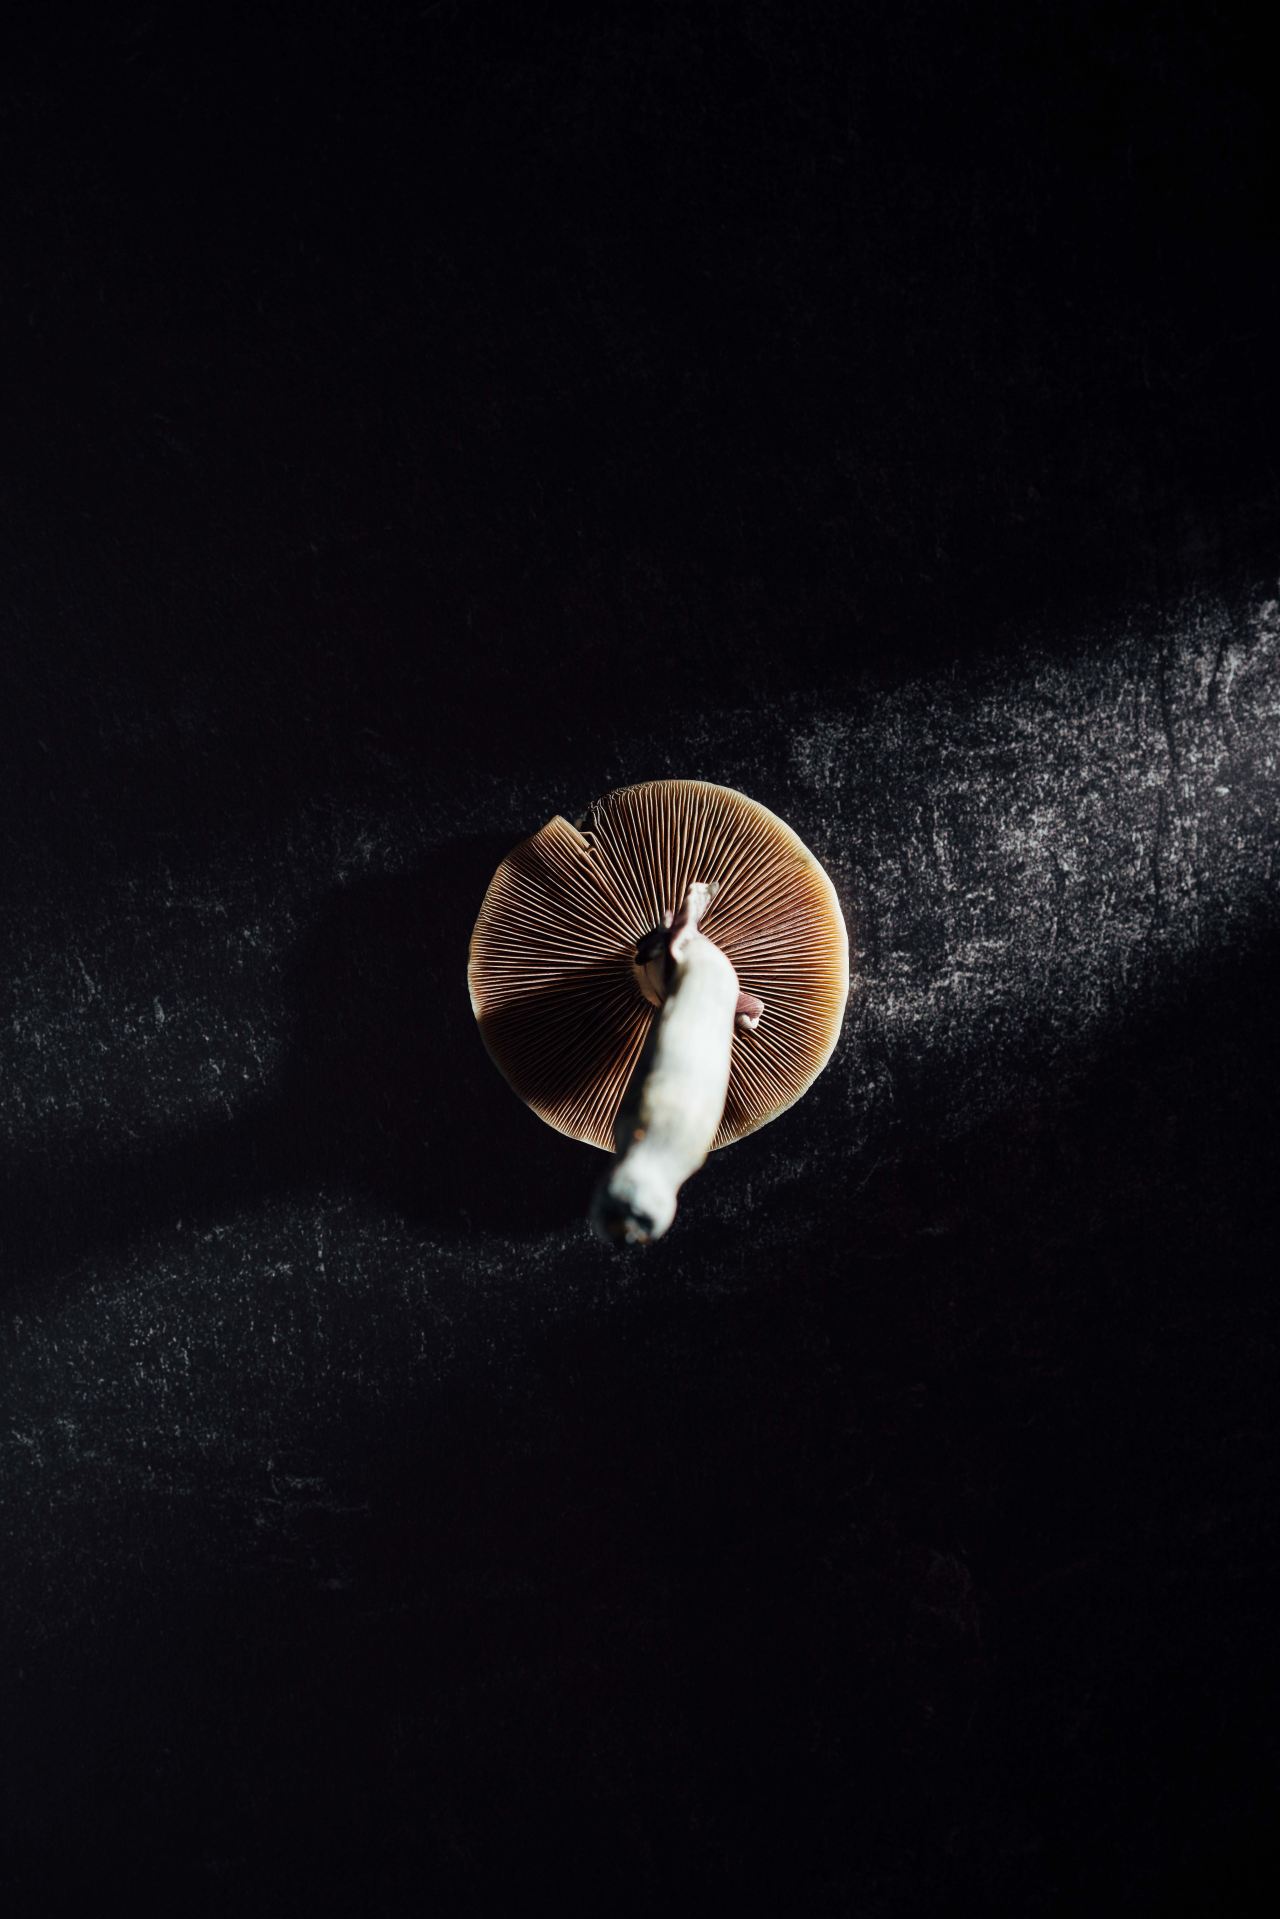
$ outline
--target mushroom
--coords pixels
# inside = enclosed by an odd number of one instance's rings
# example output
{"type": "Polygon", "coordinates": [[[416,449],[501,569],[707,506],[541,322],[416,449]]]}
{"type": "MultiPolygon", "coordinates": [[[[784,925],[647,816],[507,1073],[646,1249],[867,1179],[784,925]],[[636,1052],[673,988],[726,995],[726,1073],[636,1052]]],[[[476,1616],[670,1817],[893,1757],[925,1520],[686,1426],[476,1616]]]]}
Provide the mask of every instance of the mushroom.
{"type": "Polygon", "coordinates": [[[670,1227],[680,1186],[714,1150],[757,1130],[797,1101],[828,1062],[839,1035],[848,991],[848,942],[839,899],[822,866],[789,826],[765,807],[734,790],[700,780],[658,780],[615,790],[594,804],[578,827],[557,815],[505,857],[489,885],[471,938],[468,977],[472,1007],[488,1052],[515,1091],[555,1130],[615,1155],[595,1195],[592,1218],[605,1237],[631,1243],[657,1239],[670,1227]]]}

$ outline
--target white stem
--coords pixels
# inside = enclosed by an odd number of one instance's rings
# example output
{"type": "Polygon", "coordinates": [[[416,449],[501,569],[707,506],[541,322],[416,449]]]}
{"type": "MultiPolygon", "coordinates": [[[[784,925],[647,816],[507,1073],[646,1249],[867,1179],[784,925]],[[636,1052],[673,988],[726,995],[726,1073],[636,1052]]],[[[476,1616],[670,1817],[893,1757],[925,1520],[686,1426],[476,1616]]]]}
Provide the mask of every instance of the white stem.
{"type": "Polygon", "coordinates": [[[696,929],[710,898],[710,888],[699,882],[692,886],[669,938],[664,1000],[620,1110],[615,1136],[618,1157],[597,1195],[593,1215],[598,1228],[611,1238],[640,1243],[663,1235],[673,1220],[679,1187],[706,1159],[724,1112],[740,987],[734,967],[722,950],[696,929]]]}

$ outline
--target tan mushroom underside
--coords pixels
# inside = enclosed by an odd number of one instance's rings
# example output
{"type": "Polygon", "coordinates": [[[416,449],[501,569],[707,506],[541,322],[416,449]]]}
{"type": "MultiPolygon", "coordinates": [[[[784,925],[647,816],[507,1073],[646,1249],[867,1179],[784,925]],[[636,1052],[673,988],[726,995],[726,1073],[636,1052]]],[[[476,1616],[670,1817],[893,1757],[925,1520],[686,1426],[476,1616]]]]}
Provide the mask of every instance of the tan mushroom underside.
{"type": "Polygon", "coordinates": [[[468,979],[472,1004],[488,1051],[513,1088],[546,1122],[564,1134],[612,1153],[614,1120],[655,1012],[639,991],[632,963],[637,943],[681,903],[694,880],[710,881],[718,888],[700,929],[730,957],[743,988],[766,1003],[758,1031],[735,1032],[728,1097],[713,1149],[731,1143],[773,1119],[802,1095],[829,1059],[840,1031],[848,988],[848,942],[839,900],[826,872],[794,832],[770,810],[731,789],[701,781],[665,780],[619,789],[595,803],[579,830],[558,815],[503,859],[486,893],[471,940],[468,979]]]}

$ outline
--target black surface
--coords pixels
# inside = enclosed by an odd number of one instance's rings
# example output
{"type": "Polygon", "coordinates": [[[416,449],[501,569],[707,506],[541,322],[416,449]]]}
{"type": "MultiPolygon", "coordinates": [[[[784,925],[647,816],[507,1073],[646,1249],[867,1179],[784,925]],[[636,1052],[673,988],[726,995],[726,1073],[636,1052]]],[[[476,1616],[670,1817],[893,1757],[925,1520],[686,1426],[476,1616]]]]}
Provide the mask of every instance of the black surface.
{"type": "Polygon", "coordinates": [[[40,15],[2,68],[5,605],[0,753],[3,895],[0,1879],[15,1914],[114,1903],[195,1914],[754,1910],[863,1915],[1266,1912],[1275,1904],[1277,733],[1276,243],[1267,65],[1248,32],[1209,9],[780,5],[524,8],[483,5],[111,11],[71,37],[40,15]],[[465,943],[485,883],[511,841],[621,782],[662,773],[725,780],[782,812],[828,864],[849,910],[858,974],[839,1053],[800,1108],[700,1173],[662,1245],[624,1257],[592,1241],[583,1218],[598,1163],[520,1108],[483,1055],[464,992],[465,943]]]}

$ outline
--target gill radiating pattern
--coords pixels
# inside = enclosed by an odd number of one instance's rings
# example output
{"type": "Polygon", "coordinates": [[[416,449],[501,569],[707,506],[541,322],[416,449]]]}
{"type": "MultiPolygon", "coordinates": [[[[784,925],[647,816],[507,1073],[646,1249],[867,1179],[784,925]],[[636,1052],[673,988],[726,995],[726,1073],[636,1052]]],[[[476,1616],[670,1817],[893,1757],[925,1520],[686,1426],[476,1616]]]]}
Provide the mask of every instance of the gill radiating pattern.
{"type": "Polygon", "coordinates": [[[489,1052],[514,1089],[557,1131],[612,1152],[615,1118],[655,1013],[639,992],[632,965],[636,944],[682,902],[695,879],[716,886],[701,928],[732,960],[743,988],[765,1001],[765,1014],[756,1032],[735,1032],[726,1110],[712,1147],[726,1145],[764,1124],[799,1098],[826,1063],[838,1036],[847,992],[848,950],[842,912],[828,876],[792,830],[763,806],[727,788],[700,781],[666,780],[619,789],[592,806],[580,831],[558,816],[506,857],[489,887],[473,934],[469,972],[472,1001],[489,1052]]]}

